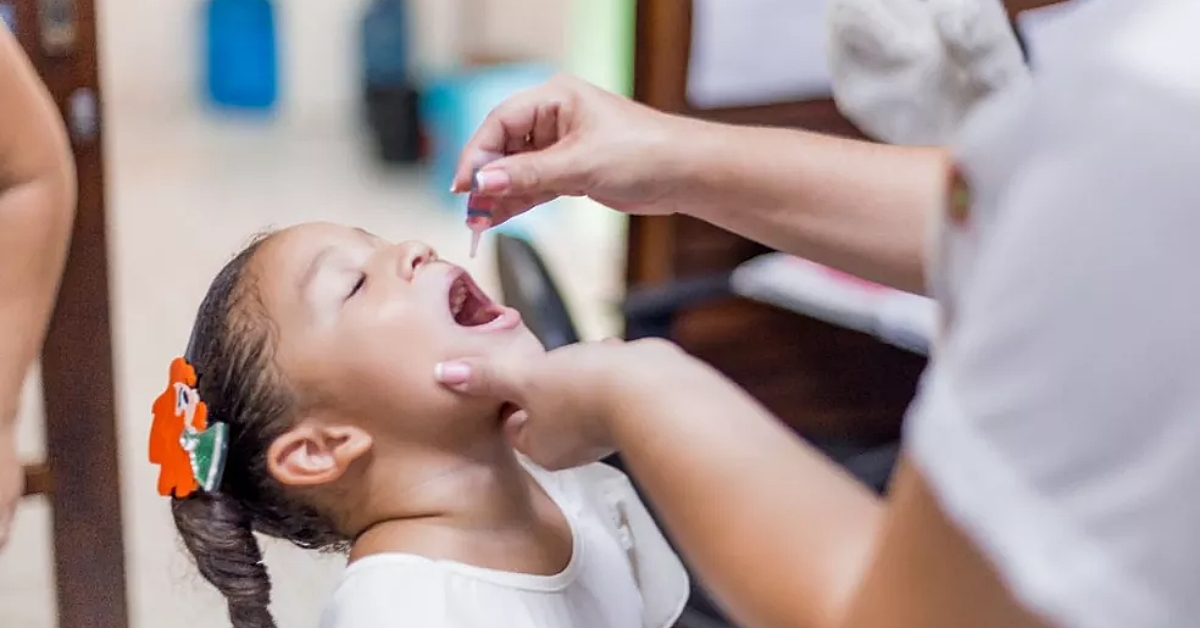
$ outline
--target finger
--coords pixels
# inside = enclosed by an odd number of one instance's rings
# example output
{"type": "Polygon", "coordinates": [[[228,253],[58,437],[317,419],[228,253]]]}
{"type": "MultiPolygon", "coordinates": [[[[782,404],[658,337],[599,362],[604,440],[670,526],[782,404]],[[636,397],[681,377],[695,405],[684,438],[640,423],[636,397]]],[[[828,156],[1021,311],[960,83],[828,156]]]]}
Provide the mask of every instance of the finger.
{"type": "Polygon", "coordinates": [[[506,426],[506,434],[512,447],[527,457],[542,468],[553,471],[570,466],[563,463],[563,456],[561,451],[554,447],[554,437],[544,433],[544,429],[536,429],[526,421],[510,427],[506,426]]]}
{"type": "Polygon", "coordinates": [[[544,194],[539,196],[500,197],[496,200],[491,216],[491,227],[496,227],[521,214],[557,198],[556,194],[544,194]]]}
{"type": "Polygon", "coordinates": [[[525,433],[524,429],[528,422],[529,416],[525,411],[518,411],[507,418],[503,427],[506,439],[514,448],[521,450],[522,439],[525,433]]]}
{"type": "Polygon", "coordinates": [[[531,149],[540,150],[547,148],[559,140],[563,126],[560,122],[561,103],[555,101],[539,103],[536,113],[534,125],[529,137],[531,149]]]}
{"type": "Polygon", "coordinates": [[[435,366],[434,377],[437,382],[455,391],[472,396],[490,398],[519,404],[523,398],[521,385],[522,377],[515,370],[516,366],[502,366],[496,363],[478,359],[464,359],[440,363],[435,366]]]}
{"type": "Polygon", "coordinates": [[[512,155],[517,153],[524,152],[531,149],[531,133],[524,135],[512,135],[508,137],[504,152],[505,155],[512,155]]]}
{"type": "Polygon", "coordinates": [[[506,153],[510,143],[515,138],[522,139],[533,133],[540,103],[561,101],[555,96],[562,90],[555,83],[548,84],[514,95],[491,111],[463,149],[452,187],[455,192],[464,192],[471,189],[473,171],[479,167],[480,155],[501,155],[506,153]]]}
{"type": "Polygon", "coordinates": [[[522,412],[510,418],[504,427],[507,442],[515,449],[543,468],[550,470],[557,470],[566,466],[561,463],[561,454],[552,446],[553,436],[546,434],[544,429],[540,430],[530,425],[529,417],[522,412]]]}
{"type": "Polygon", "coordinates": [[[516,197],[526,196],[531,197],[577,195],[586,194],[585,184],[590,156],[580,149],[576,142],[560,142],[546,149],[509,155],[489,164],[480,171],[476,179],[479,193],[493,196],[516,197]]]}
{"type": "Polygon", "coordinates": [[[544,468],[554,470],[563,466],[561,462],[561,453],[553,446],[558,440],[553,432],[554,425],[543,423],[539,426],[532,425],[530,416],[525,410],[518,410],[507,416],[504,422],[503,429],[506,440],[513,448],[525,455],[544,468]]]}
{"type": "Polygon", "coordinates": [[[508,155],[545,149],[557,142],[561,137],[560,130],[562,126],[559,119],[560,105],[557,101],[538,102],[534,108],[532,128],[530,132],[524,135],[513,134],[508,137],[504,152],[508,155]]]}
{"type": "Polygon", "coordinates": [[[460,158],[460,163],[450,190],[455,193],[468,192],[475,187],[475,176],[482,167],[504,156],[503,152],[477,151],[469,154],[464,152],[460,158]]]}
{"type": "Polygon", "coordinates": [[[616,337],[609,337],[602,340],[601,344],[616,346],[623,345],[626,343],[623,339],[616,337]]]}

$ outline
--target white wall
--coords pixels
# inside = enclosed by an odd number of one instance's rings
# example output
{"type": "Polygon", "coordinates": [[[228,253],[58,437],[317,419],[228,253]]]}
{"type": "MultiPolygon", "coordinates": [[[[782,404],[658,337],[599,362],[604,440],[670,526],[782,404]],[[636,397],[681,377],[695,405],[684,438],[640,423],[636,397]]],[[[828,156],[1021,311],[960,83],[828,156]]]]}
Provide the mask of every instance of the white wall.
{"type": "MultiPolygon", "coordinates": [[[[97,0],[102,77],[108,111],[121,117],[169,117],[195,111],[198,103],[201,39],[200,0],[97,0]]],[[[358,91],[357,25],[367,0],[276,0],[281,41],[281,109],[283,120],[296,125],[340,125],[352,119],[358,91]]],[[[563,38],[568,0],[412,0],[419,62],[423,68],[445,68],[453,65],[469,42],[480,41],[488,51],[560,61],[563,56],[563,38]],[[478,35],[462,32],[460,25],[475,24],[484,30],[478,35]]]]}

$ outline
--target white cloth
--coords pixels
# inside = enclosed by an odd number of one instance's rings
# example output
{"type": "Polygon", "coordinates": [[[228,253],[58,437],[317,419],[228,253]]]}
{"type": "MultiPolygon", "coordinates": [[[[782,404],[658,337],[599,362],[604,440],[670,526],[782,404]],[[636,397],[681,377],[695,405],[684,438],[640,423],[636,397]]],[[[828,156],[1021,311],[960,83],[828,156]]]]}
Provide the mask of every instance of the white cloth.
{"type": "Polygon", "coordinates": [[[952,140],[962,123],[978,103],[996,91],[1028,81],[1029,72],[1019,44],[1000,0],[830,0],[828,19],[828,45],[835,100],[841,112],[867,134],[886,143],[917,145],[942,145],[952,140]]]}
{"type": "Polygon", "coordinates": [[[946,510],[989,557],[1020,600],[1062,628],[1193,628],[1200,618],[1200,367],[1200,170],[1200,4],[1191,0],[1090,0],[1062,19],[1057,38],[1043,46],[1033,83],[989,102],[967,123],[958,152],[959,167],[974,196],[969,216],[943,219],[940,255],[933,262],[934,292],[944,304],[944,333],[906,426],[909,449],[946,510]]]}
{"type": "Polygon", "coordinates": [[[691,590],[685,569],[656,526],[625,475],[607,465],[595,464],[576,469],[551,473],[528,464],[532,474],[562,510],[572,529],[573,545],[571,561],[562,572],[549,576],[512,573],[399,553],[368,556],[348,566],[320,623],[321,628],[600,628],[670,628],[681,613],[691,590]]]}

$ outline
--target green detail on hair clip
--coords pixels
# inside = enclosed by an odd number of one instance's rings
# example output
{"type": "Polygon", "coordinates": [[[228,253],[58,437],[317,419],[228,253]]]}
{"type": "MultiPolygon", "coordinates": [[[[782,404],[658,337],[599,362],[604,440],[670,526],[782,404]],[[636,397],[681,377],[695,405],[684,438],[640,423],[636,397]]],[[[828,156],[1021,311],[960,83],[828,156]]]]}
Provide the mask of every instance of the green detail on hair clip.
{"type": "Polygon", "coordinates": [[[187,429],[181,437],[183,447],[188,452],[195,479],[202,490],[206,492],[212,492],[220,485],[226,460],[228,441],[228,426],[223,423],[215,423],[207,429],[198,433],[187,429]]]}

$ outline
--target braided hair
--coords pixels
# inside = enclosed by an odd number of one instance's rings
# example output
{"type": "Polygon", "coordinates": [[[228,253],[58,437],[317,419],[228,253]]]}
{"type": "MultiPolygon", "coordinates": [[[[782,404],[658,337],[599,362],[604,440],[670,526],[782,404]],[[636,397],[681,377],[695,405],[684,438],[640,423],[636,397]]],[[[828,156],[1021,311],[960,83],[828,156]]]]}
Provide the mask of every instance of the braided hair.
{"type": "Polygon", "coordinates": [[[227,424],[230,433],[225,470],[219,486],[212,492],[197,491],[185,498],[172,498],[172,512],[176,526],[200,573],[227,598],[233,628],[276,628],[269,609],[271,584],[255,532],[289,541],[307,550],[346,551],[349,542],[323,514],[287,493],[268,470],[266,453],[271,443],[289,429],[297,414],[296,396],[274,361],[275,333],[259,294],[250,262],[271,234],[258,237],[227,264],[213,280],[199,308],[186,356],[198,373],[198,391],[209,410],[209,420],[227,424]]]}

